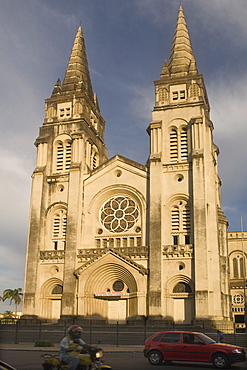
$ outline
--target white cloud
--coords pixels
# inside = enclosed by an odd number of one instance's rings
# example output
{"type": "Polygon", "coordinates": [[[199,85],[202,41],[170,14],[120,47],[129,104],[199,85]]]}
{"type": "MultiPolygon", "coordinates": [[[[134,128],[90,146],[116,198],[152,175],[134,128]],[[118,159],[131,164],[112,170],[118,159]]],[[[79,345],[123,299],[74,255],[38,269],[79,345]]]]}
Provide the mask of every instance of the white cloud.
{"type": "Polygon", "coordinates": [[[210,81],[208,88],[211,105],[211,117],[215,126],[214,136],[220,145],[222,155],[229,159],[225,163],[225,170],[230,170],[226,176],[235,173],[242,174],[245,167],[247,153],[246,140],[247,135],[246,112],[247,91],[245,87],[247,83],[247,74],[237,79],[233,80],[230,76],[228,79],[221,79],[210,81]]]}
{"type": "Polygon", "coordinates": [[[206,19],[212,26],[212,21],[214,18],[219,20],[213,27],[212,31],[220,27],[227,37],[229,36],[229,41],[235,42],[236,40],[233,36],[232,31],[235,29],[236,34],[239,34],[237,39],[241,38],[244,43],[242,46],[246,48],[247,25],[246,21],[247,13],[246,0],[208,0],[199,2],[198,6],[202,6],[202,10],[204,14],[204,20],[206,19]]]}
{"type": "Polygon", "coordinates": [[[223,209],[230,223],[230,230],[239,230],[240,226],[239,220],[240,216],[243,216],[245,227],[247,227],[247,173],[246,169],[247,147],[246,143],[247,133],[246,110],[247,92],[245,88],[247,81],[247,74],[241,74],[240,70],[240,76],[232,75],[223,78],[219,75],[217,79],[209,81],[208,89],[211,105],[211,117],[215,126],[214,135],[214,142],[218,145],[220,150],[219,163],[219,174],[222,180],[222,197],[223,209]]]}

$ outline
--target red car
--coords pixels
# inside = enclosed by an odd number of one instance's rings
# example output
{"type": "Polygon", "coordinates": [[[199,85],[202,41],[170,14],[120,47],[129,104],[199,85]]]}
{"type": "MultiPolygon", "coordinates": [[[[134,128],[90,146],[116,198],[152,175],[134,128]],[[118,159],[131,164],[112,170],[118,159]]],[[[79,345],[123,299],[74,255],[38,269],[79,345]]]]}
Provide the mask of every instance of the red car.
{"type": "Polygon", "coordinates": [[[209,362],[219,369],[224,368],[236,362],[242,362],[246,361],[246,354],[244,348],[233,345],[215,342],[214,340],[202,333],[196,332],[187,332],[172,331],[168,332],[159,332],[149,338],[145,341],[145,348],[143,352],[145,357],[148,358],[149,362],[154,365],[158,365],[162,363],[162,361],[180,361],[209,362]]]}

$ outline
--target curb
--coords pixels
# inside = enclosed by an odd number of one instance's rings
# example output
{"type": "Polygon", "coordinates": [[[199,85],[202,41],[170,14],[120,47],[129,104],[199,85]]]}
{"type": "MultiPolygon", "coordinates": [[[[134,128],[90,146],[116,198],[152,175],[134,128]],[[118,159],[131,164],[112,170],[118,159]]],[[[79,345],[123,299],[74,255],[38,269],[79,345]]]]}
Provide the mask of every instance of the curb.
{"type": "MultiPolygon", "coordinates": [[[[9,351],[37,351],[46,353],[59,352],[59,345],[57,344],[56,343],[54,347],[34,347],[27,344],[23,345],[14,344],[1,344],[0,346],[0,350],[9,351]]],[[[104,353],[142,353],[143,351],[144,346],[113,346],[105,345],[107,346],[102,346],[104,353]]]]}

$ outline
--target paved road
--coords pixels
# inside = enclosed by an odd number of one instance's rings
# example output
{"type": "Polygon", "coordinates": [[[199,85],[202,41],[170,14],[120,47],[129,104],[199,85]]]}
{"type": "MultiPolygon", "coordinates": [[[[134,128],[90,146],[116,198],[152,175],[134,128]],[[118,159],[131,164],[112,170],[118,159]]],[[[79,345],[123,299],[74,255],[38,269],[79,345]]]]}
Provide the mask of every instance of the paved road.
{"type": "MultiPolygon", "coordinates": [[[[105,353],[105,363],[110,365],[115,370],[184,370],[211,370],[214,368],[209,364],[174,363],[167,365],[153,366],[149,364],[147,360],[143,357],[142,353],[105,353]]],[[[24,351],[0,350],[0,359],[5,362],[10,364],[18,370],[42,370],[42,361],[41,354],[45,352],[37,351],[24,351]]],[[[231,366],[231,369],[236,370],[246,369],[246,361],[245,363],[241,363],[231,366]]]]}

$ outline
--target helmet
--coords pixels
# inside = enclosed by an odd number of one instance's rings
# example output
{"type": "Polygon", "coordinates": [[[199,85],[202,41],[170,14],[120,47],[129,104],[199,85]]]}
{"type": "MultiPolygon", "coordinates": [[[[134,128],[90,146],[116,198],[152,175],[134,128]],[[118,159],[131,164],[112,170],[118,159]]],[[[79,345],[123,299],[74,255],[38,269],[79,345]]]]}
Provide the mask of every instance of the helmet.
{"type": "Polygon", "coordinates": [[[76,325],[73,325],[69,327],[67,331],[68,331],[68,334],[73,336],[75,332],[80,332],[80,333],[82,332],[82,328],[80,326],[76,325]]]}

